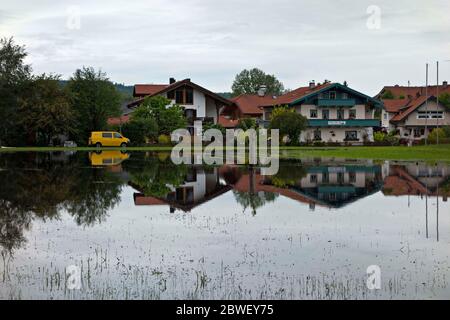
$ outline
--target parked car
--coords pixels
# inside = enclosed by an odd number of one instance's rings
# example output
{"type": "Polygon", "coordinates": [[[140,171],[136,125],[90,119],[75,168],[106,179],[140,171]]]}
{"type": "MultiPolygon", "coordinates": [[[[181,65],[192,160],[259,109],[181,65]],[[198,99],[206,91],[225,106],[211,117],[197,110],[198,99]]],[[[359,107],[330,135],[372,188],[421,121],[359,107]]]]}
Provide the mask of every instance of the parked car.
{"type": "Polygon", "coordinates": [[[107,146],[116,147],[120,146],[121,147],[127,147],[127,146],[130,142],[130,140],[121,134],[117,132],[109,131],[100,131],[96,132],[91,132],[91,135],[88,142],[89,145],[94,145],[97,147],[107,146]]]}
{"type": "Polygon", "coordinates": [[[64,147],[70,148],[74,148],[77,147],[77,144],[73,141],[68,140],[64,142],[64,147]]]}

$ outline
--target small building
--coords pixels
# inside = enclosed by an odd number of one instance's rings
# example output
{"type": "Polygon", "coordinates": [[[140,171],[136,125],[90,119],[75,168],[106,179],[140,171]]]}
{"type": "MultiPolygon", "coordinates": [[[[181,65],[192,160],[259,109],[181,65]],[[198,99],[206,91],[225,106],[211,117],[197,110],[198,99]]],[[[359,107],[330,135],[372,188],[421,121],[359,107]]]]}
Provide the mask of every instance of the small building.
{"type": "Polygon", "coordinates": [[[385,86],[376,97],[382,100],[383,104],[382,119],[382,127],[389,132],[395,131],[400,138],[413,141],[426,138],[431,131],[438,127],[450,125],[450,110],[438,102],[437,96],[443,93],[450,93],[450,88],[445,80],[442,85],[425,87],[393,86],[385,86]]]}
{"type": "MultiPolygon", "coordinates": [[[[217,124],[219,120],[219,116],[222,109],[233,104],[231,101],[220,96],[193,82],[189,79],[185,79],[177,82],[174,78],[169,78],[169,84],[135,84],[133,94],[135,100],[129,103],[127,107],[132,110],[139,106],[147,97],[162,96],[172,101],[170,105],[176,104],[181,106],[184,110],[185,115],[188,121],[188,128],[192,135],[194,131],[194,121],[199,121],[217,124]]],[[[110,119],[110,123],[118,122],[110,119]]]]}

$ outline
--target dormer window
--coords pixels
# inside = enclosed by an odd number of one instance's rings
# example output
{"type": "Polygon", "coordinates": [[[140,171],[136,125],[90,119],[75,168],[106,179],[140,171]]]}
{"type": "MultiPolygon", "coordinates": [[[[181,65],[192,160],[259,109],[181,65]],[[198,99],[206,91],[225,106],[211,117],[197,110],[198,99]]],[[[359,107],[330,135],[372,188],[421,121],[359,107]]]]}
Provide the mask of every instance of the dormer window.
{"type": "Polygon", "coordinates": [[[193,89],[189,87],[182,87],[184,88],[179,88],[174,91],[168,93],[167,95],[168,99],[174,100],[178,104],[185,105],[189,105],[193,104],[193,89]]]}
{"type": "Polygon", "coordinates": [[[329,94],[329,99],[331,100],[335,100],[336,98],[336,92],[334,91],[330,91],[329,94]]]}

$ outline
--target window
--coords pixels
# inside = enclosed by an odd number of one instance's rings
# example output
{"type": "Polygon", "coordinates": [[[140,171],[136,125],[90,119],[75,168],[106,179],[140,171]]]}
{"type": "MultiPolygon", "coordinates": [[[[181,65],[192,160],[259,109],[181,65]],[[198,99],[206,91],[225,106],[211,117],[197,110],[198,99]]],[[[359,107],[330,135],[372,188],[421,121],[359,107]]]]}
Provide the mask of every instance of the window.
{"type": "Polygon", "coordinates": [[[312,109],[311,111],[310,109],[310,118],[317,118],[317,111],[316,109],[312,109]]]}
{"type": "Polygon", "coordinates": [[[386,113],[384,113],[384,120],[387,120],[388,118],[388,114],[386,113]]]}
{"type": "Polygon", "coordinates": [[[413,133],[414,137],[418,138],[424,135],[425,133],[425,132],[424,128],[414,128],[413,133]]]}
{"type": "Polygon", "coordinates": [[[336,99],[336,92],[332,91],[329,93],[329,99],[334,100],[336,99]]]}
{"type": "Polygon", "coordinates": [[[329,110],[325,109],[323,110],[322,111],[322,118],[325,119],[329,119],[329,110]]]}
{"type": "Polygon", "coordinates": [[[310,182],[313,183],[317,183],[317,175],[315,174],[311,174],[310,177],[310,182]]]}
{"type": "Polygon", "coordinates": [[[349,119],[356,119],[356,110],[354,109],[350,109],[349,112],[349,119]]]}
{"type": "Polygon", "coordinates": [[[346,93],[342,93],[342,99],[348,99],[348,94],[346,93]]]}
{"type": "Polygon", "coordinates": [[[105,138],[112,138],[112,136],[113,138],[112,133],[102,133],[102,137],[105,138]]]}
{"type": "Polygon", "coordinates": [[[338,172],[337,175],[337,182],[340,184],[344,184],[345,180],[344,173],[342,172],[338,172]]]}
{"type": "Polygon", "coordinates": [[[329,176],[328,172],[324,172],[322,176],[322,183],[327,184],[325,183],[329,183],[329,176]]]}
{"type": "Polygon", "coordinates": [[[182,90],[176,90],[175,95],[175,100],[177,104],[184,104],[184,91],[182,90]]]}
{"type": "Polygon", "coordinates": [[[417,115],[417,119],[442,119],[444,118],[443,111],[419,111],[417,115]]]}
{"type": "Polygon", "coordinates": [[[118,139],[122,138],[121,134],[117,133],[114,133],[114,138],[118,138],[118,139]]]}
{"type": "Polygon", "coordinates": [[[357,131],[346,131],[345,134],[345,140],[348,141],[357,141],[358,139],[357,135],[357,131]]]}
{"type": "Polygon", "coordinates": [[[193,89],[191,88],[186,88],[185,93],[185,104],[193,104],[193,89]]]}
{"type": "Polygon", "coordinates": [[[321,131],[319,129],[315,129],[317,130],[314,130],[314,139],[315,141],[319,141],[322,140],[321,135],[321,131]]]}
{"type": "Polygon", "coordinates": [[[354,172],[349,172],[349,182],[352,183],[356,183],[356,173],[354,172]]]}
{"type": "Polygon", "coordinates": [[[342,120],[344,119],[344,109],[338,109],[337,112],[337,119],[342,120]]]}
{"type": "MultiPolygon", "coordinates": [[[[193,89],[190,87],[182,87],[184,88],[179,88],[175,90],[175,102],[178,104],[186,105],[190,105],[194,103],[194,98],[193,89]]],[[[168,96],[169,98],[169,94],[168,92],[168,96]]]]}
{"type": "Polygon", "coordinates": [[[169,91],[167,94],[167,98],[170,100],[174,100],[175,98],[175,92],[173,91],[169,91]]]}
{"type": "Polygon", "coordinates": [[[187,118],[188,121],[192,121],[196,119],[197,115],[197,111],[193,109],[185,109],[184,113],[186,118],[187,118]]]}

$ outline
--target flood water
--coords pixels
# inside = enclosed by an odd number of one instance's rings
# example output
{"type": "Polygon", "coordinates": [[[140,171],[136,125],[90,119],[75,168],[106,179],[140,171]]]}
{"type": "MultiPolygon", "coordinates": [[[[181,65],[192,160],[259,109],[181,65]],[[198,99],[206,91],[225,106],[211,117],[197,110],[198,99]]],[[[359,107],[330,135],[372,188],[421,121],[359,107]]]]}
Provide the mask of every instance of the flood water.
{"type": "Polygon", "coordinates": [[[443,163],[429,163],[326,159],[281,160],[278,175],[262,176],[259,167],[230,165],[221,167],[173,165],[169,153],[121,153],[116,150],[99,153],[0,153],[0,298],[5,299],[366,299],[403,299],[407,298],[450,299],[450,205],[447,198],[450,194],[450,165],[443,163]],[[374,265],[380,268],[380,289],[369,290],[367,268],[374,265]],[[67,268],[74,265],[80,271],[81,287],[73,289],[68,284],[67,268]]]}

